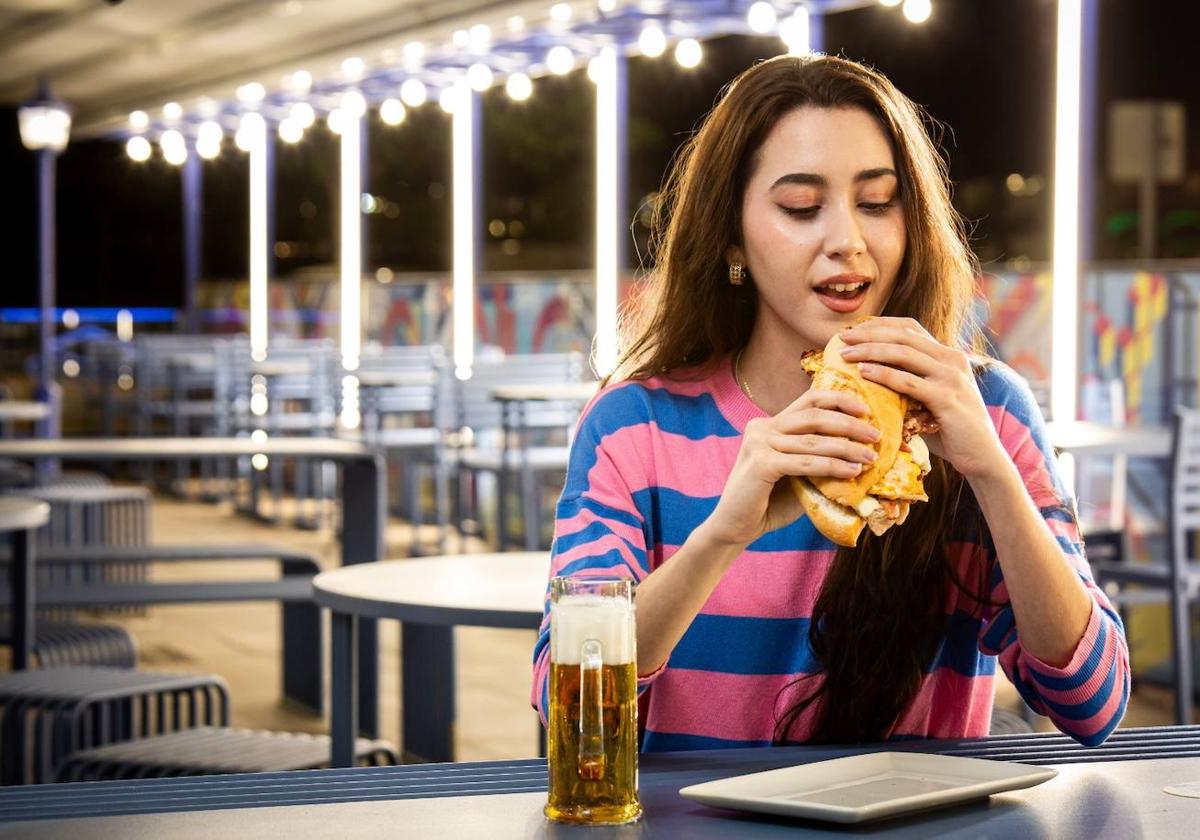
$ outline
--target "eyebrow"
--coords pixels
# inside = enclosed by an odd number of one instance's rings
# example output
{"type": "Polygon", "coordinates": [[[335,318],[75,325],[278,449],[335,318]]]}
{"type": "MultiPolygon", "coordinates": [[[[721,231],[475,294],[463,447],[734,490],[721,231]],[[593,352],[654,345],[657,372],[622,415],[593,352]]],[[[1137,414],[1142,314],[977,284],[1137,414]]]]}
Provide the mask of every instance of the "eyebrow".
{"type": "MultiPolygon", "coordinates": [[[[789,173],[778,178],[771,186],[771,190],[783,185],[792,184],[821,187],[826,187],[829,183],[824,176],[810,173],[789,173]]],[[[894,169],[887,167],[880,167],[861,171],[854,176],[855,183],[868,181],[887,176],[898,178],[897,174],[894,169]]]]}

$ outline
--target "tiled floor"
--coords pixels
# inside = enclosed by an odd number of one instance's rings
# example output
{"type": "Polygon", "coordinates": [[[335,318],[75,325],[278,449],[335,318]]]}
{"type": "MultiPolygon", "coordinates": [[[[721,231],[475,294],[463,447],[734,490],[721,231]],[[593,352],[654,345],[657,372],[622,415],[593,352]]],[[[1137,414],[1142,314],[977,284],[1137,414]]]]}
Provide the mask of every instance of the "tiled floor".
{"type": "MultiPolygon", "coordinates": [[[[280,703],[278,606],[267,604],[155,606],[145,616],[121,618],[139,642],[141,666],[163,670],[207,671],[222,675],[230,684],[234,726],[312,732],[325,731],[326,722],[280,703]]],[[[459,761],[536,756],[536,719],[528,703],[531,651],[535,635],[530,631],[462,628],[457,631],[459,708],[456,742],[459,761]]],[[[272,542],[288,544],[320,555],[327,568],[337,563],[337,544],[331,530],[315,532],[265,525],[234,514],[227,508],[157,496],[153,516],[154,539],[160,543],[233,542],[272,542]]],[[[382,629],[381,720],[385,739],[399,741],[398,632],[395,622],[383,622],[382,629]]],[[[1139,686],[1126,714],[1125,725],[1151,725],[1171,722],[1171,695],[1154,686],[1139,686]]],[[[218,574],[212,564],[191,564],[155,572],[158,578],[192,579],[218,574]]],[[[272,565],[224,564],[219,576],[270,574],[272,565]]],[[[407,527],[396,523],[387,533],[396,558],[404,556],[408,542],[407,527]]],[[[1006,682],[997,690],[999,704],[1015,708],[1016,694],[1006,682]]]]}

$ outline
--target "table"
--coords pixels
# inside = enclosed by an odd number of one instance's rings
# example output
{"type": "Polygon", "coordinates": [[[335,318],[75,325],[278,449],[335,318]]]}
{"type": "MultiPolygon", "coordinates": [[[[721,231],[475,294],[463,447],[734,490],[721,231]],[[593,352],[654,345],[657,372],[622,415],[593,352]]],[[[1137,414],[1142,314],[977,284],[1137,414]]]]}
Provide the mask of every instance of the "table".
{"type": "Polygon", "coordinates": [[[506,488],[509,471],[509,437],[514,430],[518,433],[521,459],[523,509],[528,520],[525,524],[525,548],[531,551],[537,549],[540,540],[539,505],[528,460],[526,405],[531,402],[570,402],[587,403],[599,390],[599,382],[561,382],[552,383],[498,385],[490,391],[490,398],[500,403],[501,415],[501,450],[497,481],[497,541],[501,551],[507,547],[507,519],[506,488]]]}
{"type": "MultiPolygon", "coordinates": [[[[270,457],[302,457],[337,461],[342,468],[341,495],[342,518],[341,561],[343,566],[377,561],[383,557],[386,520],[386,495],[381,457],[360,443],[325,437],[273,437],[258,443],[246,438],[229,437],[79,438],[0,440],[0,456],[33,461],[46,458],[92,461],[140,461],[218,459],[263,453],[270,457]]],[[[363,691],[359,712],[362,730],[377,738],[377,636],[373,622],[366,622],[359,629],[359,662],[363,691]]],[[[13,588],[13,615],[26,608],[32,615],[35,595],[32,583],[26,588],[13,588]]]]}
{"type": "Polygon", "coordinates": [[[503,628],[536,629],[541,622],[550,562],[548,551],[500,554],[453,555],[391,561],[324,572],[313,579],[314,601],[332,610],[331,652],[333,766],[347,767],[353,764],[352,748],[357,726],[353,717],[363,698],[356,704],[353,693],[369,689],[360,683],[355,670],[359,618],[390,619],[402,621],[402,734],[404,751],[432,761],[452,761],[455,696],[453,669],[453,627],[459,625],[503,628]]]}
{"type": "Polygon", "coordinates": [[[1053,448],[1079,456],[1104,456],[1125,455],[1129,457],[1168,458],[1171,454],[1171,429],[1164,427],[1114,427],[1092,422],[1047,422],[1049,440],[1053,448]]]}
{"type": "Polygon", "coordinates": [[[882,747],[804,747],[649,754],[641,757],[640,795],[646,813],[638,825],[607,828],[554,825],[542,819],[546,787],[545,761],[538,760],[248,774],[191,778],[110,781],[0,788],[0,840],[25,840],[170,837],[174,840],[202,840],[230,836],[284,836],[292,840],[331,837],[377,840],[382,837],[445,840],[485,837],[489,840],[675,838],[706,840],[868,836],[887,838],[1090,838],[1115,840],[1193,837],[1200,802],[1164,794],[1163,785],[1200,780],[1200,728],[1194,726],[1117,730],[1103,747],[1083,748],[1058,735],[1045,734],[950,741],[901,742],[885,748],[1029,762],[1057,768],[1060,776],[1037,787],[995,795],[988,800],[854,828],[711,809],[681,798],[678,789],[699,782],[877,750],[882,747]]]}
{"type": "Polygon", "coordinates": [[[13,594],[11,623],[12,669],[17,670],[30,668],[35,634],[32,591],[35,583],[35,531],[49,521],[50,507],[45,501],[17,496],[0,497],[0,532],[12,534],[12,559],[10,565],[10,590],[13,594]]]}

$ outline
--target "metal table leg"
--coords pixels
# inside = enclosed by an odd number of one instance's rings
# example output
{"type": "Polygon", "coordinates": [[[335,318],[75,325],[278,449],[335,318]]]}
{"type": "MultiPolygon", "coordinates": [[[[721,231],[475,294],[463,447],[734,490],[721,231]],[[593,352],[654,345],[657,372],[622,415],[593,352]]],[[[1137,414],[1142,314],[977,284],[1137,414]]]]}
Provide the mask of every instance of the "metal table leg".
{"type": "MultiPolygon", "coordinates": [[[[386,522],[386,497],[382,459],[377,453],[370,456],[344,461],[342,477],[342,565],[380,560],[384,554],[384,526],[386,522]]],[[[359,731],[369,737],[378,737],[378,647],[376,621],[372,619],[360,619],[358,626],[358,703],[359,731]]]]}
{"type": "Polygon", "coordinates": [[[404,755],[422,761],[445,762],[454,761],[454,733],[456,716],[453,627],[404,623],[401,630],[402,716],[402,742],[404,755]]]}
{"type": "Polygon", "coordinates": [[[35,552],[34,543],[34,531],[22,529],[12,532],[12,559],[10,567],[10,576],[12,620],[12,666],[15,671],[29,668],[32,663],[32,649],[34,642],[34,616],[35,608],[34,575],[35,552]]]}
{"type": "Polygon", "coordinates": [[[358,724],[358,707],[359,703],[357,674],[358,642],[358,620],[352,615],[333,611],[331,618],[331,653],[332,657],[331,678],[331,732],[332,744],[331,767],[354,767],[354,746],[358,724]]]}

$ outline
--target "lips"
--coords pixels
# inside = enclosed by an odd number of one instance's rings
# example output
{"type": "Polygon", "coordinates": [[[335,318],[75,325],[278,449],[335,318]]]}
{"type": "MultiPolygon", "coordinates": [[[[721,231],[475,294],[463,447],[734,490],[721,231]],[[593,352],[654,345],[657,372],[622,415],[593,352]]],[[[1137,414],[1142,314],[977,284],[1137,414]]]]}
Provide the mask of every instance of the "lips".
{"type": "Polygon", "coordinates": [[[839,313],[851,313],[859,309],[866,300],[866,296],[872,281],[867,276],[856,274],[845,274],[827,278],[814,287],[814,292],[820,301],[832,310],[839,313]]]}

